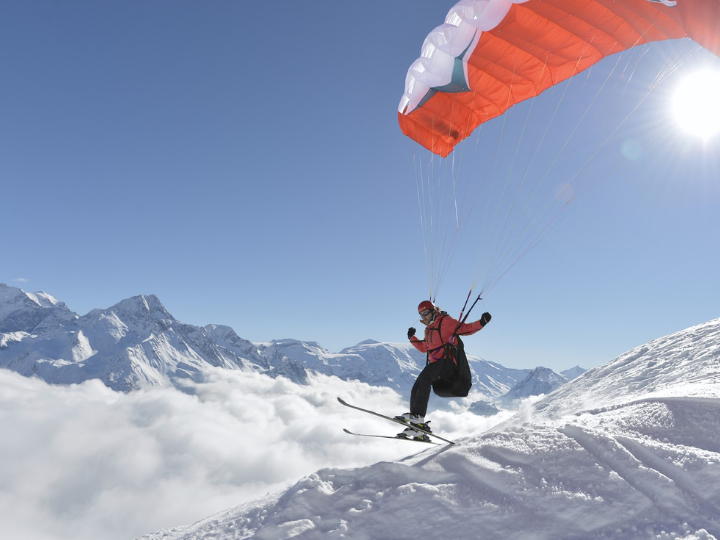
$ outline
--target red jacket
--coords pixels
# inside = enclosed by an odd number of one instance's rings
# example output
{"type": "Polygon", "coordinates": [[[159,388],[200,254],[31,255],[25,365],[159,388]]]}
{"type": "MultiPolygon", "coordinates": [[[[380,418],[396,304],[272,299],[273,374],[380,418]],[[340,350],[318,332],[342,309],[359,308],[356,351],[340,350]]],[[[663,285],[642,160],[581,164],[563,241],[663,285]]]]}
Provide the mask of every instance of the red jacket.
{"type": "Polygon", "coordinates": [[[414,336],[410,338],[412,344],[419,352],[428,353],[428,359],[430,363],[436,362],[442,358],[444,354],[444,345],[449,344],[453,334],[460,335],[470,335],[482,330],[483,326],[479,320],[474,322],[461,324],[445,312],[441,312],[425,329],[425,339],[421,340],[414,336]]]}

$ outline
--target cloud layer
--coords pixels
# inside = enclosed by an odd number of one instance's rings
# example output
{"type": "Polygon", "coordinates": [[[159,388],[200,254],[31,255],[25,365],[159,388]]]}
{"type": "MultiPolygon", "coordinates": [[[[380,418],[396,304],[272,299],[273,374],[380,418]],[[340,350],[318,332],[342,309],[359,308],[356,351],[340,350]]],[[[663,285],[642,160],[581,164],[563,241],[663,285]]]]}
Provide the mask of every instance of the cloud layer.
{"type": "MultiPolygon", "coordinates": [[[[0,528],[11,537],[30,540],[69,539],[127,539],[162,528],[188,524],[238,504],[290,486],[304,476],[324,467],[354,467],[397,458],[422,450],[411,443],[354,438],[343,433],[341,427],[363,432],[392,434],[398,431],[392,424],[339,406],[336,396],[392,413],[404,412],[408,406],[390,390],[318,375],[308,387],[283,379],[217,369],[207,371],[205,383],[188,383],[187,394],[171,388],[120,394],[95,381],[71,386],[54,386],[0,369],[0,498],[0,528]]],[[[446,411],[436,413],[436,423],[445,425],[444,434],[468,434],[485,429],[491,421],[466,413],[458,416],[446,411]]]]}

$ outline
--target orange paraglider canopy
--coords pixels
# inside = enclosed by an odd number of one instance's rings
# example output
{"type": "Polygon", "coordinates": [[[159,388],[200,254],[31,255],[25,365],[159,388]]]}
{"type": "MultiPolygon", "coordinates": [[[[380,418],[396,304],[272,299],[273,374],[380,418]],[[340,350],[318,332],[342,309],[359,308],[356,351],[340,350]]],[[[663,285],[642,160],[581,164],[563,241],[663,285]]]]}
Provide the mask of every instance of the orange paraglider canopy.
{"type": "MultiPolygon", "coordinates": [[[[716,0],[621,0],[489,0],[472,9],[488,11],[487,6],[506,13],[494,27],[487,29],[488,23],[477,23],[483,14],[465,23],[475,27],[469,43],[456,58],[454,76],[461,72],[465,80],[461,83],[422,87],[409,82],[397,116],[403,133],[434,153],[445,157],[480,124],[502,114],[511,106],[532,97],[588,68],[605,57],[639,45],[660,40],[689,37],[715,54],[720,56],[720,1],[716,0]],[[462,62],[462,72],[458,68],[458,62],[462,62]]],[[[466,0],[458,5],[467,11],[472,3],[466,0]]]]}

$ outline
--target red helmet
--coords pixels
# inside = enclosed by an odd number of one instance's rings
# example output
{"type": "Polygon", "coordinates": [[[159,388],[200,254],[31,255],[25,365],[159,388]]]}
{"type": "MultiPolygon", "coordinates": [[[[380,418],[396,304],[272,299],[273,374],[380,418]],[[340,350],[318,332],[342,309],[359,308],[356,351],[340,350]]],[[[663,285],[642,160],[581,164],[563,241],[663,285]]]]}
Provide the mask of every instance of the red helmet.
{"type": "Polygon", "coordinates": [[[432,301],[428,300],[425,300],[420,303],[418,307],[418,313],[421,313],[426,310],[430,310],[432,311],[436,308],[432,301]]]}

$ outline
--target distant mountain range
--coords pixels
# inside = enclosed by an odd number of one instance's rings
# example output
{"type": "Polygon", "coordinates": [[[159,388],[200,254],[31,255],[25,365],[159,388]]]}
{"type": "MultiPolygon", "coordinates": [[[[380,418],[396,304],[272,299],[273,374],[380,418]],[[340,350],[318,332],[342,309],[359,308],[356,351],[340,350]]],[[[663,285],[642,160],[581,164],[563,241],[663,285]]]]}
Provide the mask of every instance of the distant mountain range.
{"type": "MultiPolygon", "coordinates": [[[[54,384],[80,383],[89,379],[98,379],[112,389],[123,392],[159,386],[183,387],[183,380],[201,380],[206,366],[263,373],[271,377],[283,376],[299,384],[308,384],[313,373],[317,373],[391,388],[406,396],[425,363],[425,356],[408,343],[382,343],[369,340],[335,353],[328,352],[317,343],[286,339],[255,343],[239,337],[231,327],[213,324],[202,327],[185,324],[174,318],[155,295],[141,295],[124,300],[107,309],[96,309],[83,316],[77,315],[50,294],[28,292],[0,283],[0,368],[10,369],[27,376],[35,376],[54,384]]],[[[475,380],[473,389],[481,400],[501,402],[505,407],[524,397],[549,392],[584,372],[580,367],[557,374],[546,368],[528,369],[512,369],[475,357],[469,357],[475,380]]]]}

